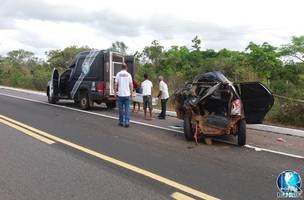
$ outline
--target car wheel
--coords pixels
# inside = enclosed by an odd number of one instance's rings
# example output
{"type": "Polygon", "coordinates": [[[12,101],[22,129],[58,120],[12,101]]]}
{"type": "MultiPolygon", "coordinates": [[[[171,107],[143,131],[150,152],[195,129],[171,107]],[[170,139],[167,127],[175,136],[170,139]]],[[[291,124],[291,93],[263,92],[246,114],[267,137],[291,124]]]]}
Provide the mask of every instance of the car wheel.
{"type": "Polygon", "coordinates": [[[116,106],[116,101],[112,101],[114,102],[110,102],[106,103],[107,108],[110,109],[114,109],[116,106]]]}
{"type": "Polygon", "coordinates": [[[187,117],[185,117],[184,120],[184,133],[186,140],[191,141],[193,141],[194,137],[194,131],[192,127],[191,120],[191,118],[187,117]]]}
{"type": "MultiPolygon", "coordinates": [[[[48,103],[55,104],[57,103],[57,99],[54,96],[50,96],[50,92],[49,91],[47,92],[47,96],[48,96],[48,103]]],[[[49,89],[48,89],[49,90],[49,89]]]]}
{"type": "Polygon", "coordinates": [[[241,119],[238,123],[237,128],[238,128],[237,137],[238,145],[240,146],[244,146],[246,143],[246,123],[245,119],[241,119]]]}
{"type": "Polygon", "coordinates": [[[90,109],[91,107],[91,105],[89,97],[87,93],[82,93],[80,96],[79,104],[80,104],[81,109],[86,110],[90,109]]]}
{"type": "Polygon", "coordinates": [[[57,102],[56,98],[52,97],[51,98],[48,94],[48,103],[54,104],[58,103],[57,102]]]}

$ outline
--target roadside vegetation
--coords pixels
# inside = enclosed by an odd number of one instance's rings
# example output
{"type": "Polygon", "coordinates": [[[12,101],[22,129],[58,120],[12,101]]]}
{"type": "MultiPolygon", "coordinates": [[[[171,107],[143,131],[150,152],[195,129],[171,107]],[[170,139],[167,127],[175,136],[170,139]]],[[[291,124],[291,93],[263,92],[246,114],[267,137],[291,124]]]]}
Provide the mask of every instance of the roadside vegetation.
{"type": "MultiPolygon", "coordinates": [[[[201,40],[197,37],[193,38],[191,47],[181,46],[173,46],[166,50],[159,42],[155,40],[140,52],[136,52],[137,70],[136,79],[141,81],[144,73],[148,73],[153,82],[157,84],[157,75],[163,75],[167,81],[171,95],[175,89],[182,85],[187,81],[191,81],[197,74],[215,70],[223,72],[230,80],[235,82],[250,81],[262,81],[275,95],[275,105],[267,117],[267,123],[278,123],[286,125],[304,127],[304,36],[293,37],[290,43],[276,47],[266,42],[262,44],[258,44],[251,42],[248,44],[247,48],[242,51],[235,51],[227,49],[222,49],[217,51],[212,49],[203,49],[201,46],[201,40]]],[[[61,71],[64,71],[75,55],[82,51],[90,49],[86,46],[82,47],[73,46],[63,49],[51,50],[46,52],[47,60],[38,59],[33,53],[25,50],[15,50],[11,51],[5,55],[0,56],[0,84],[10,86],[38,90],[45,90],[47,82],[50,78],[52,68],[55,67],[61,71]]],[[[122,52],[126,52],[128,47],[122,42],[115,42],[109,49],[122,52]]]]}

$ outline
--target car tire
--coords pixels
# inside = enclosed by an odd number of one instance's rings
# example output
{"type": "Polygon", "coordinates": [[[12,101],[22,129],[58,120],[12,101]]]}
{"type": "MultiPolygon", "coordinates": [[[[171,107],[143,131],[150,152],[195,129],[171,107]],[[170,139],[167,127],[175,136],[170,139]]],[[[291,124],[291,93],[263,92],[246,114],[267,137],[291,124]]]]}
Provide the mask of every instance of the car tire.
{"type": "Polygon", "coordinates": [[[245,119],[241,119],[238,123],[237,128],[238,128],[237,137],[237,141],[239,146],[244,146],[246,143],[246,123],[245,119]]]}
{"type": "Polygon", "coordinates": [[[49,89],[48,90],[47,95],[48,99],[48,103],[52,104],[56,104],[58,100],[57,101],[56,97],[53,96],[53,97],[50,96],[49,89]]]}
{"type": "Polygon", "coordinates": [[[88,95],[85,91],[84,93],[81,93],[79,103],[81,109],[84,110],[89,110],[91,107],[92,103],[90,103],[90,100],[88,95]]]}
{"type": "Polygon", "coordinates": [[[107,108],[110,109],[114,109],[116,106],[116,101],[112,101],[114,102],[110,102],[106,103],[107,108]]]}
{"type": "Polygon", "coordinates": [[[184,128],[184,132],[185,138],[187,141],[193,141],[194,139],[194,135],[191,122],[191,118],[189,117],[185,117],[184,120],[184,125],[183,123],[184,128]]]}
{"type": "Polygon", "coordinates": [[[57,102],[57,101],[55,97],[50,97],[48,94],[48,103],[52,104],[56,104],[57,102]]]}

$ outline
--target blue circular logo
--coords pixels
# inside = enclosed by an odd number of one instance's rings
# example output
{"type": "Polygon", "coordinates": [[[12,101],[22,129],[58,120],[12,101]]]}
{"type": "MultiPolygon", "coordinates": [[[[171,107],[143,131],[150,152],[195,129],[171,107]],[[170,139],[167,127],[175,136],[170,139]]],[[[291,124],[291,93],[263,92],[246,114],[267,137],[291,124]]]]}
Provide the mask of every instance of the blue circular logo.
{"type": "Polygon", "coordinates": [[[301,189],[302,183],[300,175],[296,172],[291,170],[287,170],[280,173],[280,174],[277,179],[277,186],[281,193],[285,196],[293,197],[296,196],[301,195],[302,190],[301,189]]]}

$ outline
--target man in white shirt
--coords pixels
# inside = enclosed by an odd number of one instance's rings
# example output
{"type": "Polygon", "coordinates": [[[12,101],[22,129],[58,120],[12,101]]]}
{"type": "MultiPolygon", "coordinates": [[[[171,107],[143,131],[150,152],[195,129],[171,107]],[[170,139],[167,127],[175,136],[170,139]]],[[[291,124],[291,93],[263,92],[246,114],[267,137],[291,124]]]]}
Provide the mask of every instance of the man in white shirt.
{"type": "Polygon", "coordinates": [[[129,127],[129,106],[130,97],[132,93],[133,89],[132,79],[131,75],[127,71],[128,66],[124,63],[123,62],[121,69],[121,71],[117,73],[115,81],[115,95],[116,97],[116,92],[117,90],[118,99],[119,119],[119,124],[117,125],[122,126],[129,127]]]}
{"type": "Polygon", "coordinates": [[[143,103],[144,113],[145,119],[150,120],[152,119],[152,98],[151,94],[153,86],[152,82],[148,79],[148,74],[144,74],[144,80],[141,84],[142,91],[143,97],[143,103]],[[150,118],[147,118],[146,114],[147,108],[147,107],[149,108],[150,118]]]}
{"type": "Polygon", "coordinates": [[[166,117],[166,112],[167,102],[169,98],[168,86],[167,85],[164,81],[163,78],[163,76],[159,76],[159,91],[158,98],[161,98],[161,112],[158,117],[160,119],[165,119],[166,117]]]}

